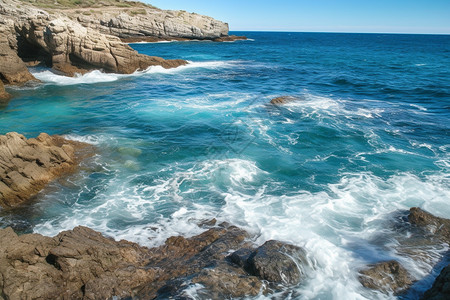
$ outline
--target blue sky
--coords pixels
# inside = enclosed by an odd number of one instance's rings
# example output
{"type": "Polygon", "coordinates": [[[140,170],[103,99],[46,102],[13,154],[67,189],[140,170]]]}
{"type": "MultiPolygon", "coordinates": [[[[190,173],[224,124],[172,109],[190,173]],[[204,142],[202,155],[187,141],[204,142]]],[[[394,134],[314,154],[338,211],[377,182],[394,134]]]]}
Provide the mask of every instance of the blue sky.
{"type": "Polygon", "coordinates": [[[399,33],[439,33],[450,34],[450,0],[370,0],[268,0],[261,0],[257,1],[239,0],[216,1],[210,0],[146,0],[146,2],[163,9],[178,9],[205,14],[229,23],[230,30],[293,31],[318,32],[376,32],[399,33]]]}

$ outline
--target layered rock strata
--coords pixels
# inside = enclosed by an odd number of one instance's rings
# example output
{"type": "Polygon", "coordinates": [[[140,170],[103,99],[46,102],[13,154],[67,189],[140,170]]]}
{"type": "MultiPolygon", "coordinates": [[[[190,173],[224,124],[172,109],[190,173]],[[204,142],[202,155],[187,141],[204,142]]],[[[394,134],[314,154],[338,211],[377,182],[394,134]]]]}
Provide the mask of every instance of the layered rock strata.
{"type": "Polygon", "coordinates": [[[165,60],[161,58],[139,54],[116,36],[108,35],[100,32],[93,26],[84,26],[72,17],[70,12],[66,13],[55,11],[50,12],[39,9],[20,1],[9,0],[0,2],[0,79],[7,84],[19,84],[35,79],[26,69],[26,63],[33,65],[42,63],[67,75],[86,72],[92,69],[101,69],[107,72],[113,72],[129,74],[137,70],[142,70],[152,66],[159,65],[165,68],[171,68],[186,64],[185,60],[165,60]]]}
{"type": "Polygon", "coordinates": [[[58,136],[53,136],[43,133],[36,138],[27,139],[22,135],[12,132],[0,137],[0,206],[7,208],[16,206],[26,201],[36,194],[48,183],[54,179],[68,173],[72,172],[76,167],[80,159],[93,150],[90,146],[81,142],[70,141],[58,136]]]}
{"type": "Polygon", "coordinates": [[[228,36],[228,24],[209,17],[183,11],[174,11],[162,10],[139,2],[113,1],[92,2],[84,0],[62,4],[58,1],[35,1],[1,0],[0,6],[0,79],[6,84],[19,84],[35,79],[27,70],[26,65],[44,64],[64,74],[72,76],[76,73],[83,73],[93,69],[102,69],[107,72],[114,72],[127,74],[156,65],[171,68],[186,64],[185,60],[168,60],[139,54],[122,41],[141,41],[203,39],[222,41],[229,41],[246,38],[240,37],[228,36]]]}
{"type": "MultiPolygon", "coordinates": [[[[250,247],[246,241],[248,234],[239,228],[224,223],[192,238],[170,237],[162,246],[150,249],[125,241],[116,242],[86,227],[77,227],[69,231],[62,232],[53,238],[32,234],[17,236],[11,228],[0,229],[0,295],[7,299],[48,299],[52,298],[77,299],[109,299],[115,296],[120,298],[133,297],[133,299],[183,299],[185,289],[191,284],[199,284],[206,287],[198,292],[200,297],[207,299],[254,296],[268,291],[268,286],[262,282],[264,277],[246,272],[241,266],[231,263],[227,256],[230,251],[243,246],[250,247]]],[[[279,242],[271,242],[255,250],[259,254],[253,254],[253,263],[271,261],[271,266],[265,266],[266,272],[275,274],[283,268],[291,270],[295,263],[289,254],[303,255],[303,251],[293,246],[279,242]],[[261,253],[263,247],[266,254],[261,253]]],[[[288,273],[288,280],[293,283],[298,283],[299,279],[297,275],[291,278],[288,273]]]]}

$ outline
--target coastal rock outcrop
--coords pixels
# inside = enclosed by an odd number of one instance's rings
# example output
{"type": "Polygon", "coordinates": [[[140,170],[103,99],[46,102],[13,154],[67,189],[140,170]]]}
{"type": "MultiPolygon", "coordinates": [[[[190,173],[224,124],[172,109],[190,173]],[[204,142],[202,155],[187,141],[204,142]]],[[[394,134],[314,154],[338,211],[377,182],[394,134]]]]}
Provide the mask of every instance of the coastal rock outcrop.
{"type": "MultiPolygon", "coordinates": [[[[1,25],[1,19],[0,21],[0,81],[1,81],[7,84],[21,84],[27,82],[31,80],[36,80],[32,74],[28,70],[25,64],[22,60],[17,54],[10,46],[7,36],[14,36],[13,33],[4,26],[1,25]]],[[[1,1],[0,4],[1,7],[1,1]]]]}
{"type": "Polygon", "coordinates": [[[151,66],[159,65],[165,68],[171,68],[186,64],[185,60],[165,60],[161,58],[140,54],[124,43],[116,36],[108,35],[100,32],[91,26],[84,26],[76,20],[73,20],[72,12],[53,10],[45,11],[34,7],[29,4],[12,0],[0,2],[0,59],[0,79],[6,84],[17,84],[26,82],[35,78],[28,71],[25,63],[33,65],[42,63],[60,72],[71,76],[77,73],[83,73],[93,69],[101,69],[107,72],[113,72],[129,74],[137,70],[143,70],[151,66]]]}
{"type": "Polygon", "coordinates": [[[360,271],[359,280],[364,287],[381,291],[384,293],[388,294],[391,292],[398,293],[405,290],[412,285],[413,281],[407,270],[398,262],[394,260],[389,261],[381,262],[371,265],[367,269],[360,271]]]}
{"type": "Polygon", "coordinates": [[[14,132],[0,136],[0,206],[8,208],[16,206],[26,201],[36,194],[49,182],[58,177],[73,171],[84,154],[80,153],[87,150],[91,147],[84,143],[67,140],[58,136],[50,136],[42,132],[37,138],[26,139],[24,136],[14,132]]]}
{"type": "Polygon", "coordinates": [[[435,216],[417,207],[412,207],[408,217],[408,221],[422,230],[424,234],[430,237],[445,241],[446,243],[450,243],[450,220],[438,217],[435,216]]]}
{"type": "Polygon", "coordinates": [[[11,96],[10,94],[5,91],[4,86],[2,81],[0,79],[0,104],[6,102],[10,100],[11,96]]]}
{"type": "Polygon", "coordinates": [[[184,11],[180,10],[179,11],[163,10],[141,3],[139,6],[127,8],[121,8],[110,6],[99,9],[91,8],[87,11],[82,9],[71,11],[70,15],[74,17],[83,26],[97,30],[102,33],[115,36],[127,41],[127,39],[132,38],[145,40],[145,37],[154,37],[163,40],[168,40],[181,38],[188,39],[211,40],[222,37],[228,36],[228,24],[214,19],[210,17],[184,11]]]}
{"type": "MultiPolygon", "coordinates": [[[[412,207],[407,214],[401,213],[395,222],[395,227],[398,232],[398,236],[396,236],[396,245],[395,249],[398,255],[407,256],[417,261],[425,261],[431,264],[436,263],[436,257],[432,254],[438,249],[445,250],[446,245],[450,243],[450,220],[435,216],[417,207],[412,207]]],[[[397,294],[404,291],[413,284],[414,279],[400,263],[394,260],[377,263],[369,266],[360,271],[359,280],[363,286],[380,291],[387,294],[392,293],[397,294]]],[[[442,283],[442,277],[437,279],[435,284],[438,287],[433,290],[437,291],[445,288],[442,283]]]]}
{"type": "Polygon", "coordinates": [[[440,274],[435,281],[432,287],[427,291],[425,293],[421,300],[443,300],[450,299],[450,264],[449,264],[442,270],[440,274]]]}
{"type": "Polygon", "coordinates": [[[159,40],[170,40],[203,39],[225,41],[245,38],[228,36],[228,24],[209,17],[183,11],[167,11],[139,2],[105,0],[100,2],[84,1],[67,2],[55,1],[39,1],[29,2],[13,0],[0,1],[0,79],[6,84],[19,84],[35,79],[27,69],[27,65],[44,64],[66,75],[72,76],[76,73],[84,73],[92,69],[101,69],[107,72],[130,73],[157,65],[167,68],[173,68],[188,63],[183,60],[170,60],[139,54],[122,41],[159,40]]]}
{"type": "MultiPolygon", "coordinates": [[[[226,224],[222,224],[217,227],[211,228],[200,235],[189,238],[178,236],[167,239],[164,245],[151,249],[126,241],[117,242],[85,227],[77,227],[72,230],[62,232],[53,238],[42,236],[38,234],[28,234],[17,236],[11,228],[0,229],[0,295],[9,299],[43,298],[47,299],[56,297],[75,299],[106,299],[116,296],[121,298],[132,297],[138,299],[153,299],[182,298],[185,289],[191,284],[200,284],[206,287],[197,293],[207,298],[221,298],[255,296],[266,291],[262,278],[248,274],[244,269],[228,262],[226,255],[233,249],[245,246],[251,247],[246,241],[248,234],[240,228],[226,224]]],[[[290,248],[295,246],[276,242],[280,250],[290,248]]]]}

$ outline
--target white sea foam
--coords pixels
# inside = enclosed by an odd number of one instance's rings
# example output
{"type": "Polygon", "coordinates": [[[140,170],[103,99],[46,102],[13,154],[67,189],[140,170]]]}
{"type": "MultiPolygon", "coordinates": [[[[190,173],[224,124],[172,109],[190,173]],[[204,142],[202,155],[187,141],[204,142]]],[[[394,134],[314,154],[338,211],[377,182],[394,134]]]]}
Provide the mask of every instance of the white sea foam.
{"type": "Polygon", "coordinates": [[[151,66],[147,69],[143,71],[137,71],[132,74],[127,74],[105,73],[98,70],[95,70],[82,75],[77,73],[74,77],[70,77],[56,74],[48,70],[37,70],[31,72],[38,79],[46,83],[58,85],[92,84],[106,82],[112,82],[123,78],[141,76],[148,74],[175,74],[186,70],[199,68],[208,69],[218,69],[232,66],[239,62],[233,61],[213,61],[195,62],[189,61],[187,65],[181,66],[176,68],[166,69],[161,66],[151,66]]]}
{"type": "MultiPolygon", "coordinates": [[[[191,236],[204,231],[196,225],[202,220],[214,218],[241,226],[254,235],[256,245],[271,239],[286,241],[305,248],[312,268],[305,283],[297,287],[299,294],[306,299],[392,299],[394,298],[364,289],[357,280],[357,271],[379,257],[395,258],[403,262],[410,272],[418,279],[424,276],[442,253],[437,251],[431,261],[418,262],[413,259],[397,255],[395,245],[384,245],[392,249],[367,258],[367,249],[377,249],[376,238],[381,233],[388,236],[395,233],[394,229],[387,228],[384,222],[390,219],[393,212],[419,206],[438,216],[449,218],[450,186],[445,174],[438,173],[421,178],[409,173],[403,173],[384,179],[370,173],[342,173],[338,182],[329,184],[320,192],[298,191],[289,195],[273,195],[280,183],[267,181],[270,174],[259,168],[254,161],[240,159],[207,160],[191,165],[174,164],[159,169],[157,174],[167,174],[149,184],[132,183],[141,176],[137,174],[127,178],[115,177],[105,185],[105,189],[86,206],[77,203],[72,212],[63,212],[59,219],[36,226],[34,231],[48,235],[54,235],[60,231],[82,224],[91,227],[117,239],[126,239],[148,246],[159,246],[171,235],[191,236]],[[113,219],[142,220],[146,222],[122,228],[109,224],[113,219]],[[197,192],[210,195],[215,201],[202,201],[197,192]],[[166,206],[166,213],[157,209],[166,206]],[[223,202],[219,205],[212,202],[223,202]]],[[[202,286],[194,286],[189,291],[194,295],[202,286]]],[[[262,295],[257,299],[271,299],[262,295]]]]}
{"type": "Polygon", "coordinates": [[[286,108],[293,112],[297,112],[300,111],[305,117],[310,118],[318,119],[320,120],[326,117],[332,117],[341,116],[349,119],[358,118],[365,118],[372,119],[370,118],[380,117],[384,110],[380,108],[376,108],[354,107],[359,104],[349,101],[341,99],[337,99],[309,94],[303,94],[298,101],[294,101],[284,104],[286,108]]]}

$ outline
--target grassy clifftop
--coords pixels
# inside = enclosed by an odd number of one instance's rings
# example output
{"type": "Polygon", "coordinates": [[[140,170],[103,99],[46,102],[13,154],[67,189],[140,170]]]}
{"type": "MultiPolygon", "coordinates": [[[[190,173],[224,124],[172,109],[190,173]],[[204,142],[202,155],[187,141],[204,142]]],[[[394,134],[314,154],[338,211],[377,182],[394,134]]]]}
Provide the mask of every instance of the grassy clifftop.
{"type": "Polygon", "coordinates": [[[89,0],[21,0],[21,2],[33,5],[40,8],[47,9],[49,8],[54,9],[65,9],[88,8],[116,7],[128,8],[140,7],[147,8],[155,8],[154,6],[140,2],[136,1],[116,0],[103,0],[99,1],[89,0]]]}

